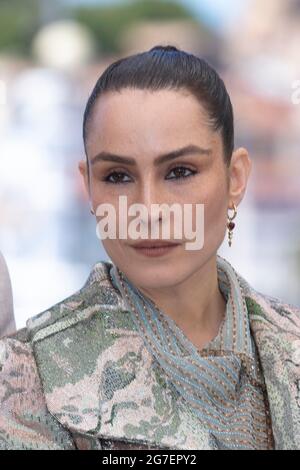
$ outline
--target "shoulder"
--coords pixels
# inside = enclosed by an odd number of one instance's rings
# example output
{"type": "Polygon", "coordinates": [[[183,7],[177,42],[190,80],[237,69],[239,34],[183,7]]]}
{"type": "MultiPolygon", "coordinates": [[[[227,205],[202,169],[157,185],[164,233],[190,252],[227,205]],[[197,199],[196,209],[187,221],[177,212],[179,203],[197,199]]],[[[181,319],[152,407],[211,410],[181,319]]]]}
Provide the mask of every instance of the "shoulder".
{"type": "Polygon", "coordinates": [[[218,262],[235,280],[236,287],[241,292],[247,307],[249,318],[252,324],[254,323],[259,323],[275,330],[279,328],[283,332],[286,330],[293,332],[299,336],[300,332],[300,307],[292,304],[284,300],[259,291],[250,283],[225,259],[219,256],[218,257],[218,262]]]}
{"type": "Polygon", "coordinates": [[[8,275],[8,272],[6,264],[3,256],[1,252],[0,253],[0,270],[1,280],[4,276],[4,279],[6,279],[8,275]]]}
{"type": "Polygon", "coordinates": [[[282,316],[295,317],[300,319],[300,307],[299,307],[284,300],[280,298],[261,293],[258,293],[270,307],[278,313],[278,314],[282,316]]]}
{"type": "MultiPolygon", "coordinates": [[[[0,341],[0,449],[29,449],[33,448],[50,449],[74,448],[73,441],[67,430],[49,413],[45,396],[46,390],[41,374],[41,364],[48,363],[50,358],[43,360],[42,352],[36,348],[37,344],[43,343],[42,339],[51,337],[48,345],[56,358],[56,347],[53,348],[52,338],[54,333],[68,329],[73,331],[72,326],[90,315],[97,309],[110,304],[116,304],[117,298],[108,280],[108,263],[103,261],[98,263],[94,266],[82,288],[70,296],[54,305],[45,311],[29,319],[25,327],[13,333],[4,337],[0,341]]],[[[57,338],[54,334],[54,344],[57,338]]],[[[59,351],[59,342],[57,347],[59,351]]]]}
{"type": "Polygon", "coordinates": [[[52,416],[48,411],[34,355],[26,333],[26,329],[21,329],[16,334],[0,339],[0,450],[45,449],[71,449],[75,446],[70,436],[52,416]]]}
{"type": "Polygon", "coordinates": [[[84,285],[76,292],[42,312],[30,318],[27,322],[26,326],[28,336],[33,343],[57,332],[73,326],[78,323],[83,321],[91,316],[96,312],[101,312],[101,310],[120,305],[120,297],[117,293],[111,282],[109,272],[111,265],[110,261],[98,261],[93,267],[84,285]]]}
{"type": "Polygon", "coordinates": [[[15,330],[15,324],[13,310],[13,304],[11,284],[7,266],[0,251],[0,336],[5,335],[15,330]]]}
{"type": "Polygon", "coordinates": [[[266,385],[272,420],[273,433],[276,443],[276,448],[288,449],[299,448],[299,397],[300,375],[300,310],[297,306],[275,297],[257,291],[253,289],[248,289],[245,298],[253,337],[257,346],[266,385]]]}
{"type": "Polygon", "coordinates": [[[300,309],[299,307],[280,298],[269,295],[253,289],[250,291],[246,297],[246,301],[249,308],[250,312],[259,317],[259,316],[267,318],[271,321],[273,320],[275,324],[283,324],[292,326],[300,331],[300,309]]]}
{"type": "MultiPolygon", "coordinates": [[[[276,297],[264,294],[256,291],[246,298],[247,307],[249,316],[250,323],[258,345],[264,342],[266,347],[270,350],[273,344],[273,355],[281,354],[281,359],[284,354],[289,361],[293,357],[299,357],[300,343],[300,309],[296,306],[276,297]]],[[[298,369],[298,376],[300,371],[298,369]]]]}

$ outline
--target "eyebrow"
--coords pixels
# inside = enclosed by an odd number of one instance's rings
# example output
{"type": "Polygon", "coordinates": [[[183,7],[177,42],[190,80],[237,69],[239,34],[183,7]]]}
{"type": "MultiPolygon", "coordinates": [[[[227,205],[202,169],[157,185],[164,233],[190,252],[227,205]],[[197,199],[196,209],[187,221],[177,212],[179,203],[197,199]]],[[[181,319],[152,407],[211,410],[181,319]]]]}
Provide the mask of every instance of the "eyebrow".
{"type": "MultiPolygon", "coordinates": [[[[177,149],[161,155],[155,158],[154,162],[154,166],[157,166],[168,161],[184,156],[193,154],[210,155],[212,152],[212,150],[208,148],[203,148],[196,145],[191,144],[182,148],[177,149]]],[[[133,157],[119,155],[105,151],[102,151],[93,157],[92,157],[90,162],[92,166],[93,165],[101,161],[110,161],[123,164],[132,165],[136,165],[136,161],[133,157]]]]}

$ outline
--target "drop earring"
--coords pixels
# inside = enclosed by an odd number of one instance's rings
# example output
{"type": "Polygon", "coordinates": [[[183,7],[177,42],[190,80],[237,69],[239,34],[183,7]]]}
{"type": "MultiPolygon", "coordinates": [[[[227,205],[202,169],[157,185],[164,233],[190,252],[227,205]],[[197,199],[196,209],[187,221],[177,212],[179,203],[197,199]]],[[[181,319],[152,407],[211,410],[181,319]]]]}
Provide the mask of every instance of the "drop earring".
{"type": "Polygon", "coordinates": [[[91,214],[94,215],[95,215],[95,213],[92,207],[90,209],[91,214]]]}
{"type": "Polygon", "coordinates": [[[235,224],[233,221],[237,214],[237,209],[234,203],[233,204],[233,208],[231,208],[229,209],[234,211],[234,212],[232,216],[230,216],[227,214],[228,219],[227,223],[228,233],[228,243],[230,248],[232,244],[233,230],[235,228],[235,224]]]}

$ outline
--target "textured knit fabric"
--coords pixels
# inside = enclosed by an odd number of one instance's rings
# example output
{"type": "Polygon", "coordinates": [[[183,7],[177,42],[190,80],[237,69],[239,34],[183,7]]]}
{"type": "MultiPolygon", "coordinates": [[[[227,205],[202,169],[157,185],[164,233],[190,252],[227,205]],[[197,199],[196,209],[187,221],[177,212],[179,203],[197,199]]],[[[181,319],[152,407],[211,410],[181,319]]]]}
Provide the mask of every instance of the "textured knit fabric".
{"type": "MultiPolygon", "coordinates": [[[[95,265],[85,285],[71,296],[27,321],[27,327],[0,341],[0,449],[143,449],[216,449],[223,448],[224,443],[206,427],[185,398],[178,391],[153,354],[149,352],[144,339],[122,295],[113,283],[110,274],[112,263],[103,260],[95,265]]],[[[300,312],[298,308],[257,292],[239,275],[235,273],[245,302],[251,332],[259,357],[269,405],[272,431],[275,449],[300,449],[300,312]]],[[[235,347],[243,348],[243,344],[237,343],[235,347]]],[[[249,371],[246,364],[241,370],[249,371]]],[[[224,261],[230,270],[230,263],[224,261]]]]}

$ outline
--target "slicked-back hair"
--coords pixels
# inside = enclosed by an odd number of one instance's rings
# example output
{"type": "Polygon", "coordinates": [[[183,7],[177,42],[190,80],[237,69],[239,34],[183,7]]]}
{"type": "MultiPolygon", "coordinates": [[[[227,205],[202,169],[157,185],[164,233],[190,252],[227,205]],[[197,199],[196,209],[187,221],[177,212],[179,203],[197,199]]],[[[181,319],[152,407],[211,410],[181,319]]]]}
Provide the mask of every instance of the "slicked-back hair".
{"type": "Polygon", "coordinates": [[[89,123],[93,116],[93,111],[96,102],[104,93],[116,91],[117,92],[127,88],[155,91],[166,90],[187,90],[198,100],[207,112],[209,123],[214,131],[220,131],[223,145],[223,150],[225,163],[229,165],[234,146],[234,124],[232,104],[224,83],[214,68],[204,59],[171,45],[164,46],[158,45],[149,50],[122,58],[110,64],[98,79],[87,102],[83,119],[83,139],[86,156],[88,159],[86,142],[88,137],[89,123]]]}

